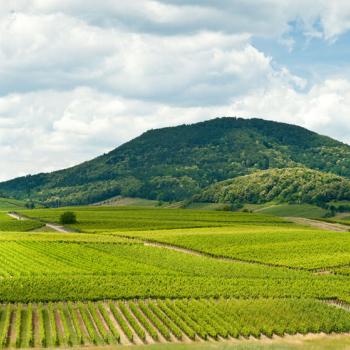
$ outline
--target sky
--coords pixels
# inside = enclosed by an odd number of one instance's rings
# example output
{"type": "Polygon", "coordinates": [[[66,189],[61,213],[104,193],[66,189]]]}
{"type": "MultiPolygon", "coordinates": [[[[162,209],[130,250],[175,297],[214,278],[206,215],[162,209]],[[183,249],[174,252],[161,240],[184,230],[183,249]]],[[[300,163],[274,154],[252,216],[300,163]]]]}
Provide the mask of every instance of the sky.
{"type": "Polygon", "coordinates": [[[297,124],[350,144],[350,0],[139,0],[0,0],[0,180],[68,167],[107,152],[149,129],[196,122],[222,116],[256,117],[297,124]]]}

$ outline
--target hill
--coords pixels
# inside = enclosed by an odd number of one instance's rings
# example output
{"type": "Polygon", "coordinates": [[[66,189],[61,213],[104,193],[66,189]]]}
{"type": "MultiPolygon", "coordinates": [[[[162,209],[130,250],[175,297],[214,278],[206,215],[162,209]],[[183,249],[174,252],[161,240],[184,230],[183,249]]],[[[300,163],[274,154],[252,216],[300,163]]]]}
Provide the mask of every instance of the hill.
{"type": "Polygon", "coordinates": [[[195,124],[151,130],[110,152],[99,157],[71,168],[47,174],[41,174],[14,179],[0,184],[0,195],[20,199],[31,198],[52,206],[57,205],[86,204],[101,201],[118,195],[168,201],[175,201],[190,198],[204,188],[216,182],[271,168],[286,168],[301,166],[350,177],[350,146],[297,126],[258,119],[219,118],[195,124]]]}
{"type": "Polygon", "coordinates": [[[244,203],[253,203],[257,204],[271,202],[307,203],[321,205],[328,202],[346,200],[350,198],[350,180],[336,175],[305,168],[296,167],[292,168],[261,170],[249,175],[237,177],[232,179],[216,183],[203,190],[201,194],[195,196],[196,200],[207,202],[231,203],[238,206],[244,203]]]}

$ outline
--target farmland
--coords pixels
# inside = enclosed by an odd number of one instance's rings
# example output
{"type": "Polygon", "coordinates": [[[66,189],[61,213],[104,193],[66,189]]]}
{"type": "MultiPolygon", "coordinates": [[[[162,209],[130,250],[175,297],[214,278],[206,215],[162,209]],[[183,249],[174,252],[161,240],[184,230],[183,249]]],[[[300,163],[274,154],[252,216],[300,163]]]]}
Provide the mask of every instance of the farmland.
{"type": "Polygon", "coordinates": [[[161,300],[148,299],[144,301],[107,301],[92,303],[77,302],[38,304],[15,304],[2,306],[0,310],[0,340],[2,347],[18,347],[16,348],[66,346],[132,344],[153,343],[189,340],[213,340],[253,336],[255,337],[290,334],[314,332],[330,333],[334,331],[346,332],[350,330],[350,314],[343,310],[310,300],[289,299],[267,300],[263,299],[253,300],[221,299],[216,300],[212,299],[201,299],[161,300]],[[303,317],[296,322],[299,315],[307,311],[307,317],[303,317]]]}
{"type": "Polygon", "coordinates": [[[30,231],[42,227],[43,225],[42,223],[34,220],[17,220],[9,216],[6,212],[1,212],[0,210],[0,232],[3,231],[16,231],[14,232],[30,231]]]}
{"type": "Polygon", "coordinates": [[[4,347],[39,347],[128,344],[187,342],[254,336],[255,337],[301,333],[337,333],[350,331],[350,313],[325,302],[350,302],[350,276],[349,269],[350,237],[348,232],[329,232],[296,225],[276,217],[254,213],[239,213],[193,210],[126,207],[76,207],[59,209],[16,210],[32,220],[14,220],[2,212],[0,218],[0,300],[3,304],[0,309],[0,337],[4,347]],[[58,222],[61,212],[73,209],[79,222],[71,226],[76,232],[35,232],[35,226],[47,222],[58,222]],[[13,220],[13,225],[35,225],[32,229],[14,229],[7,224],[13,220]]]}
{"type": "Polygon", "coordinates": [[[282,219],[275,217],[252,214],[208,211],[193,210],[173,209],[140,208],[134,207],[80,207],[78,209],[74,208],[54,209],[22,210],[19,212],[31,218],[58,223],[61,214],[67,210],[72,210],[77,213],[79,222],[68,227],[84,232],[93,232],[97,233],[102,232],[129,231],[136,230],[143,231],[148,230],[184,228],[212,227],[236,225],[240,223],[244,225],[283,223],[282,219]]]}

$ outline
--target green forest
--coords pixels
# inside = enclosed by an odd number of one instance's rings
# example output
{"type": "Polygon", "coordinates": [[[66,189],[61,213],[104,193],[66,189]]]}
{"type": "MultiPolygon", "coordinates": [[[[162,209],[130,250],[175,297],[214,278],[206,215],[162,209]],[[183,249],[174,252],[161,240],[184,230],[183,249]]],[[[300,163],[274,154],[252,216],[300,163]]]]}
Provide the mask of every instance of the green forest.
{"type": "Polygon", "coordinates": [[[237,206],[247,203],[259,204],[269,202],[285,202],[294,204],[307,203],[322,206],[331,201],[344,201],[350,198],[350,180],[333,174],[318,171],[305,168],[295,167],[297,168],[274,169],[258,171],[252,174],[216,183],[210,186],[194,198],[198,201],[207,202],[231,203],[237,206]]]}
{"type": "MultiPolygon", "coordinates": [[[[51,173],[31,175],[0,183],[0,196],[39,201],[46,206],[54,206],[88,204],[107,199],[118,195],[132,197],[138,197],[163,201],[179,201],[191,198],[212,184],[253,173],[259,170],[303,167],[350,178],[350,146],[300,127],[292,125],[258,119],[218,118],[212,120],[195,124],[151,130],[117,148],[109,153],[71,168],[51,173]]],[[[296,194],[295,201],[301,196],[296,194]]],[[[294,200],[292,195],[288,200],[294,200]]]]}

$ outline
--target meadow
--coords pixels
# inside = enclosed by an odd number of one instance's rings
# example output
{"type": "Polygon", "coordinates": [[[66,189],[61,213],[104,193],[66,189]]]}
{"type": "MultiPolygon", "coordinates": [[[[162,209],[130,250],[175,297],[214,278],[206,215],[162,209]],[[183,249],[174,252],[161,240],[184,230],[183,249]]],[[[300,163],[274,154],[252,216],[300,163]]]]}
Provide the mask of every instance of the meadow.
{"type": "Polygon", "coordinates": [[[74,208],[17,210],[32,220],[14,220],[2,212],[0,218],[0,300],[3,304],[0,309],[0,334],[2,347],[41,347],[122,344],[164,343],[180,341],[196,343],[207,339],[218,340],[252,336],[257,337],[301,333],[338,333],[350,331],[350,312],[327,303],[350,303],[350,240],[348,232],[329,232],[296,225],[277,217],[255,213],[237,213],[199,210],[116,207],[72,207],[74,208]],[[59,221],[60,213],[71,209],[77,214],[78,222],[72,226],[76,232],[65,233],[51,232],[37,232],[33,229],[13,229],[9,221],[18,225],[41,224],[59,221]]]}

